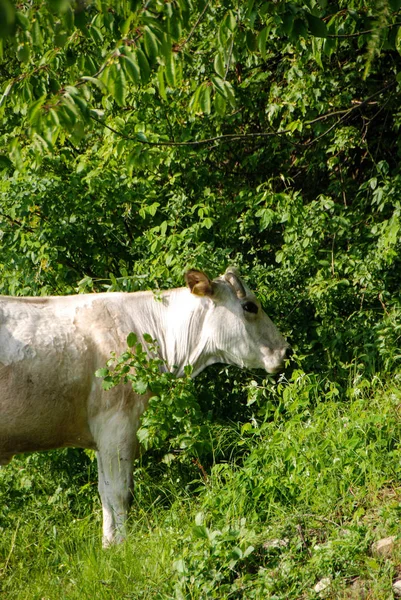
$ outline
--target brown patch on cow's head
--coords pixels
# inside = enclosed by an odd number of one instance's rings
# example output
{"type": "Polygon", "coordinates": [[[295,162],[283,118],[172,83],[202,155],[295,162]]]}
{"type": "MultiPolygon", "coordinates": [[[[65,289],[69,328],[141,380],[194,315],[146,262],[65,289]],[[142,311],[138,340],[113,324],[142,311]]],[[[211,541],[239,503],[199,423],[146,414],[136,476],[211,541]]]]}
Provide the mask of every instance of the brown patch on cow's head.
{"type": "Polygon", "coordinates": [[[185,279],[188,286],[192,294],[199,296],[211,296],[214,294],[213,283],[204,273],[198,270],[191,269],[185,273],[185,279]]]}

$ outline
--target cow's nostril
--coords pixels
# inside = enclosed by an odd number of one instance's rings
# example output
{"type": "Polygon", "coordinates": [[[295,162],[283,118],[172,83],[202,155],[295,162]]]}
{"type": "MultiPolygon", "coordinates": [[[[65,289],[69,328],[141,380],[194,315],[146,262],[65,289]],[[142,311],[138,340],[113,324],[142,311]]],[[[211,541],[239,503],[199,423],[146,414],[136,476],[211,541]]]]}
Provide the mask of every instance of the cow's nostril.
{"type": "Polygon", "coordinates": [[[293,356],[294,352],[292,348],[290,346],[286,348],[284,356],[285,359],[289,359],[293,356]]]}

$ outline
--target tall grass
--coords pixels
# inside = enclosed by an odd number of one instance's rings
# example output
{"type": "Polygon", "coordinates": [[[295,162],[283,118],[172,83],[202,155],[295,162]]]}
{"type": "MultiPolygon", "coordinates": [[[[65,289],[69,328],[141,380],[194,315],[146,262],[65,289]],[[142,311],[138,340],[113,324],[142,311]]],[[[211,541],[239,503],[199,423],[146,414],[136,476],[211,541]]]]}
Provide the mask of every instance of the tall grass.
{"type": "Polygon", "coordinates": [[[241,424],[215,425],[210,429],[217,461],[209,467],[167,465],[139,466],[127,543],[103,552],[100,546],[101,513],[96,491],[96,468],[85,454],[72,451],[18,458],[0,473],[0,597],[30,599],[213,598],[243,599],[359,598],[363,587],[366,598],[389,599],[401,556],[397,542],[392,555],[386,561],[371,554],[371,543],[384,536],[398,535],[401,506],[401,392],[397,380],[384,384],[377,376],[366,380],[355,371],[343,389],[296,371],[290,383],[284,383],[272,403],[258,406],[257,417],[241,424]],[[323,578],[331,583],[319,597],[313,586],[323,578]]]}

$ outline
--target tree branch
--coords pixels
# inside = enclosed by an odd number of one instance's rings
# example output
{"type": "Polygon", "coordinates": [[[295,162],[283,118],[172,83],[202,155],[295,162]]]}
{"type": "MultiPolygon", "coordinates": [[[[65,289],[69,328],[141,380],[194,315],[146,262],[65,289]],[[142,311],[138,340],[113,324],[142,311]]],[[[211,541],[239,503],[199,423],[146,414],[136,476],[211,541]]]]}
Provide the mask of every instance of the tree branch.
{"type": "MultiPolygon", "coordinates": [[[[257,132],[242,134],[225,134],[201,140],[195,140],[183,142],[165,141],[152,142],[138,137],[133,137],[120,132],[91,114],[91,119],[95,121],[115,134],[124,139],[146,145],[156,147],[160,146],[175,147],[196,147],[218,143],[247,140],[251,139],[283,136],[294,131],[288,129],[277,131],[273,130],[269,132],[257,132]]],[[[305,122],[304,125],[311,125],[321,120],[327,119],[335,115],[341,114],[342,116],[324,132],[313,139],[305,143],[297,142],[287,139],[289,143],[299,146],[308,147],[315,143],[323,137],[327,135],[340,124],[347,119],[348,116],[356,110],[366,105],[375,97],[396,84],[396,80],[394,80],[364,100],[354,105],[347,109],[334,111],[305,122]]]]}

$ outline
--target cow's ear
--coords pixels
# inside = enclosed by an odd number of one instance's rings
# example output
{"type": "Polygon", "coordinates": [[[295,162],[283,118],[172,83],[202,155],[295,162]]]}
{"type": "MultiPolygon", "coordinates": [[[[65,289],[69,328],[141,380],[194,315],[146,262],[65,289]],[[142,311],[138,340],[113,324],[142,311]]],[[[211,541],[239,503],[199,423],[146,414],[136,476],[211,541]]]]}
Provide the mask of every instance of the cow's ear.
{"type": "Polygon", "coordinates": [[[196,270],[190,270],[185,273],[185,279],[188,286],[192,294],[199,296],[212,296],[214,292],[213,288],[213,284],[207,276],[203,272],[196,270]]]}

